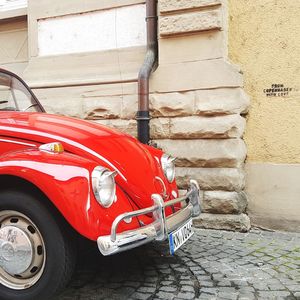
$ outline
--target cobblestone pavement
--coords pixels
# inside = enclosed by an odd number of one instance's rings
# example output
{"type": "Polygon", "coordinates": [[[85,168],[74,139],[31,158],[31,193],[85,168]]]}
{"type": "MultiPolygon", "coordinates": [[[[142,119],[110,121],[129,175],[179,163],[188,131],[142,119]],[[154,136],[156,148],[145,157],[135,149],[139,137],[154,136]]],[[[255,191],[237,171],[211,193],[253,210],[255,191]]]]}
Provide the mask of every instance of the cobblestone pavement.
{"type": "Polygon", "coordinates": [[[245,234],[221,231],[205,230],[197,229],[191,241],[172,257],[166,251],[167,245],[151,244],[113,257],[102,257],[97,253],[90,253],[81,259],[77,272],[69,287],[57,300],[110,299],[300,299],[300,235],[276,232],[263,232],[255,230],[245,234]]]}

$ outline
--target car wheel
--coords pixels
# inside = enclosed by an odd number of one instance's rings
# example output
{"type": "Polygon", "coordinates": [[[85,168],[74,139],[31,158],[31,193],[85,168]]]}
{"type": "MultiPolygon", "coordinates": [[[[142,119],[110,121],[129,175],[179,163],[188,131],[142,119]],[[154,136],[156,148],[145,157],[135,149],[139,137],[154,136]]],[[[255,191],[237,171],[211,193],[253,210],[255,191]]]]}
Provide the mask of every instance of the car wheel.
{"type": "Polygon", "coordinates": [[[0,193],[0,299],[22,300],[43,299],[48,299],[58,292],[66,285],[70,278],[74,269],[75,261],[75,248],[65,229],[58,225],[58,221],[53,218],[55,214],[50,212],[40,199],[29,194],[13,191],[4,191],[0,193]]]}

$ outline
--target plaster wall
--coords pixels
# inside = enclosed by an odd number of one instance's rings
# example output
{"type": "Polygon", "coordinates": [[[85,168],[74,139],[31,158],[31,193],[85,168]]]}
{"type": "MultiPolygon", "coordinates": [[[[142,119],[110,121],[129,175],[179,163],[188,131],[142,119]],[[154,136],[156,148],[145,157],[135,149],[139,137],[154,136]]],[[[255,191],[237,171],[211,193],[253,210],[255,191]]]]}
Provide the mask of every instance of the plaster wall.
{"type": "Polygon", "coordinates": [[[299,220],[300,212],[300,186],[299,184],[300,164],[281,164],[259,163],[248,163],[246,168],[247,184],[247,189],[249,205],[249,213],[251,217],[252,224],[270,228],[300,232],[300,224],[299,220]]]}
{"type": "Polygon", "coordinates": [[[300,171],[299,167],[300,159],[300,62],[300,24],[299,20],[300,8],[300,2],[291,0],[270,0],[266,1],[254,0],[229,0],[229,56],[232,61],[240,66],[244,74],[245,89],[251,98],[251,105],[247,120],[245,139],[248,148],[246,186],[249,201],[248,212],[254,224],[273,228],[300,231],[300,210],[299,183],[300,171]]]}
{"type": "Polygon", "coordinates": [[[294,163],[300,163],[300,113],[300,42],[300,24],[299,20],[300,8],[300,1],[288,0],[270,0],[266,1],[254,0],[229,0],[230,21],[229,34],[229,55],[232,61],[240,65],[244,73],[246,91],[251,97],[251,106],[247,121],[247,127],[245,137],[248,148],[248,162],[294,163]],[[291,89],[286,96],[267,96],[264,90],[271,88],[275,84],[283,84],[285,88],[291,89]]]}

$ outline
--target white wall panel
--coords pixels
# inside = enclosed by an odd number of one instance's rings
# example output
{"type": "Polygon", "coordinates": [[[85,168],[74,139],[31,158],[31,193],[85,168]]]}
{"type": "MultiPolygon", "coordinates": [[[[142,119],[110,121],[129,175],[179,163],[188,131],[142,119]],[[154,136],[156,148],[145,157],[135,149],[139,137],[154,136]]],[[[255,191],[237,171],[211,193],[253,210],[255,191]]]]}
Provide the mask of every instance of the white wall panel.
{"type": "Polygon", "coordinates": [[[146,45],[145,5],[134,5],[124,7],[100,11],[86,13],[39,20],[38,23],[38,39],[39,55],[42,56],[97,51],[137,46],[146,45]]]}
{"type": "Polygon", "coordinates": [[[27,0],[0,0],[0,11],[5,11],[15,9],[27,7],[27,0]]]}

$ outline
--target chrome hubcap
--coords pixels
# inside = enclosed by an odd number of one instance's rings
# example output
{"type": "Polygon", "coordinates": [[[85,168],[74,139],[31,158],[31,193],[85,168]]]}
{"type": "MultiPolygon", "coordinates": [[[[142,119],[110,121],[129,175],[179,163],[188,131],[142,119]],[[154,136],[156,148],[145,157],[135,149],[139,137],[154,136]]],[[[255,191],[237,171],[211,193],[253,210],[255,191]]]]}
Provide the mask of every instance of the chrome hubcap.
{"type": "Polygon", "coordinates": [[[31,220],[24,215],[14,211],[2,211],[0,214],[0,283],[12,289],[24,289],[28,288],[37,282],[41,278],[45,263],[45,246],[41,235],[37,228],[31,220]]]}
{"type": "Polygon", "coordinates": [[[29,238],[24,231],[14,226],[7,226],[0,229],[0,266],[8,273],[12,275],[16,274],[19,275],[26,271],[29,267],[31,263],[33,258],[32,243],[29,238]]]}

